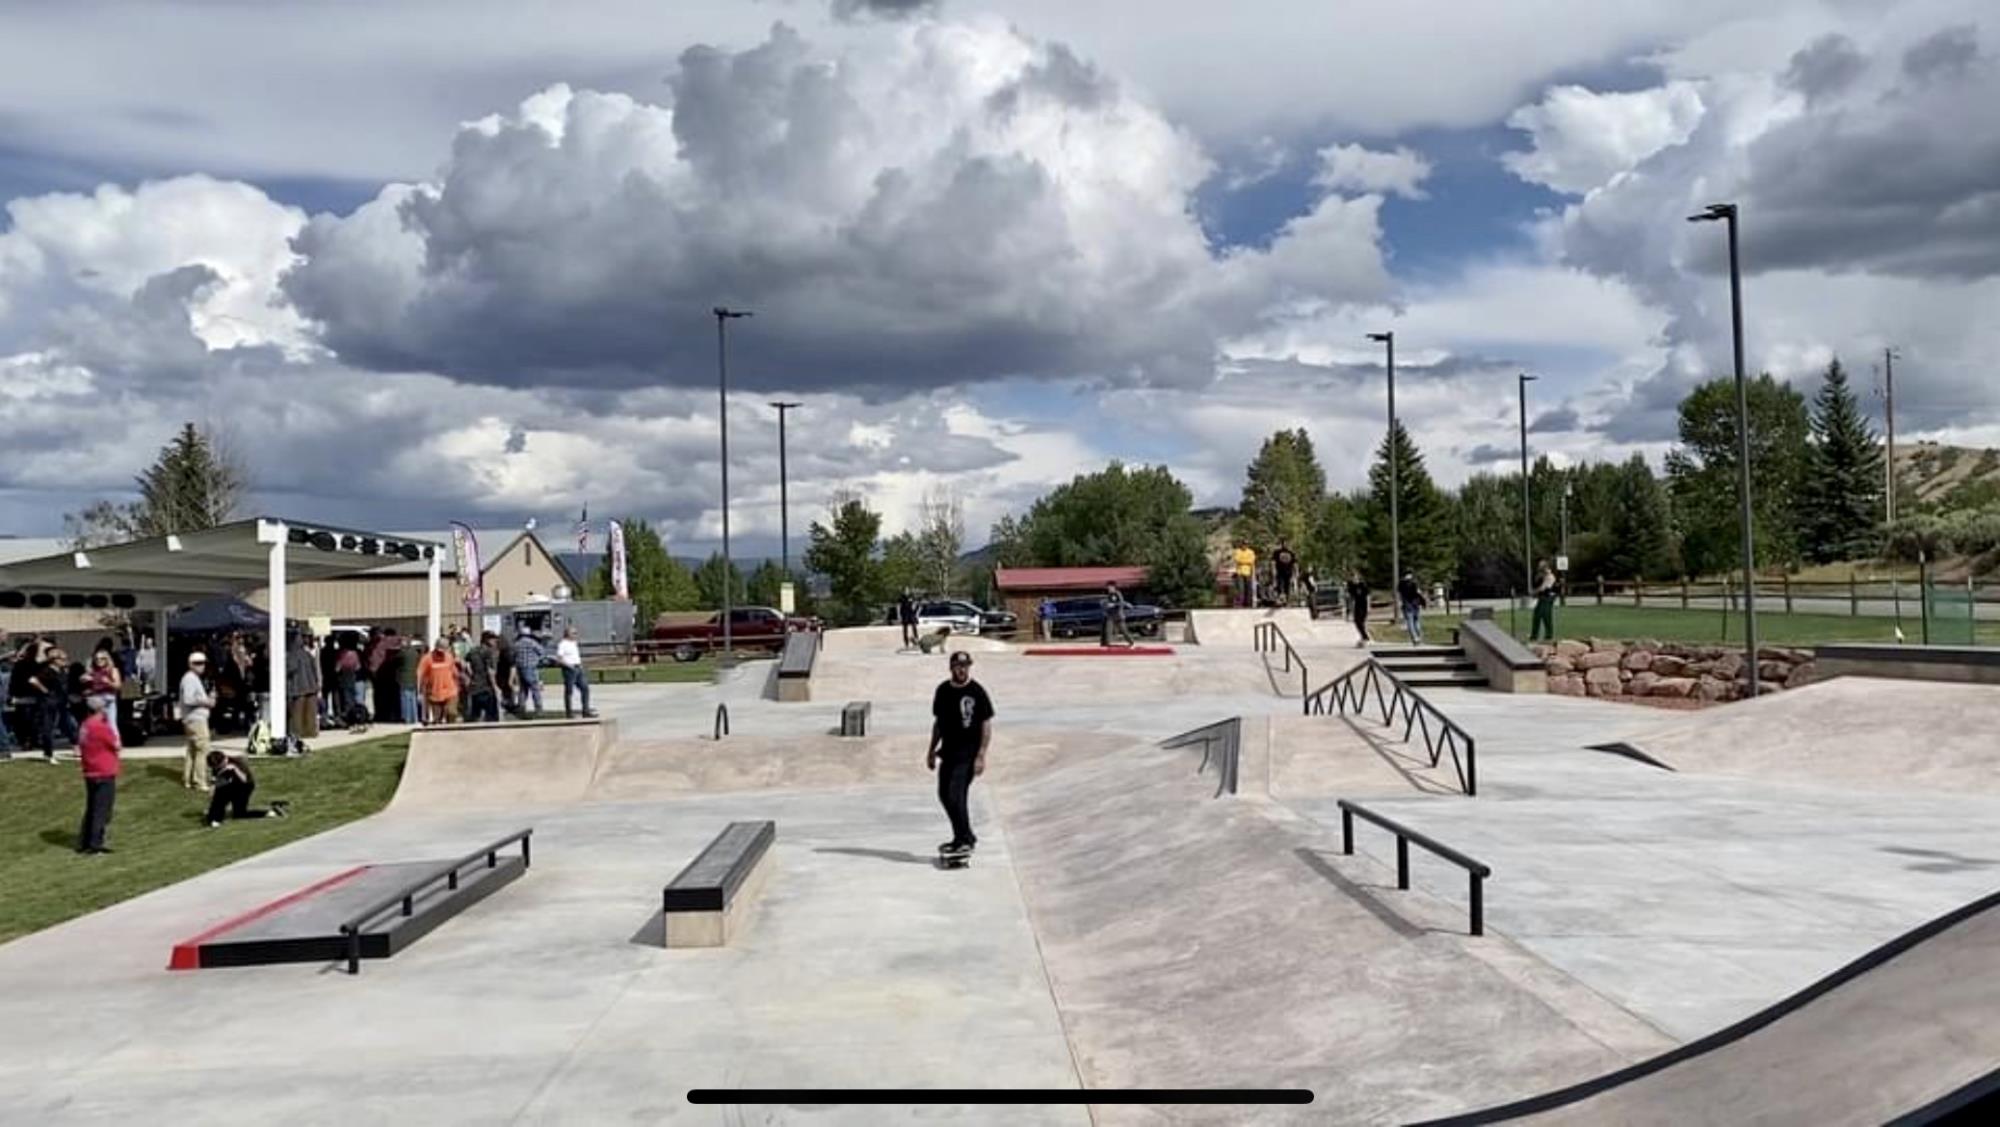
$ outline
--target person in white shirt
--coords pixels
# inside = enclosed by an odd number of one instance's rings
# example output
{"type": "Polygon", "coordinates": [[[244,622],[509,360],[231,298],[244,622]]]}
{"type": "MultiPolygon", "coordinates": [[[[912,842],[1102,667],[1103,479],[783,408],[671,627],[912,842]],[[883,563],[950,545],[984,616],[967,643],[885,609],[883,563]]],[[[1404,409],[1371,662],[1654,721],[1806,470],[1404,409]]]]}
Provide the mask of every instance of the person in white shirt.
{"type": "Polygon", "coordinates": [[[563,675],[565,716],[573,718],[575,714],[572,700],[573,692],[580,695],[584,717],[594,717],[598,714],[591,708],[589,689],[575,627],[566,627],[557,647],[557,659],[563,675]]]}
{"type": "Polygon", "coordinates": [[[183,782],[187,789],[207,792],[211,789],[207,761],[210,744],[209,716],[216,702],[204,679],[207,663],[206,655],[197,649],[188,659],[188,669],[180,683],[178,697],[182,724],[186,738],[185,760],[183,782]]]}

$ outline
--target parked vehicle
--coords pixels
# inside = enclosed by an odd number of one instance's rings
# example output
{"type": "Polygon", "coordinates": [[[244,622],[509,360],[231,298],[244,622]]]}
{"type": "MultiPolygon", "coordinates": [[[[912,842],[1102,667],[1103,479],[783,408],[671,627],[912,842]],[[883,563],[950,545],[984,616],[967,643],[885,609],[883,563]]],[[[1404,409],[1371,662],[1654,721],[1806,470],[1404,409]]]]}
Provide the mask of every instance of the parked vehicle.
{"type": "MultiPolygon", "coordinates": [[[[737,650],[776,653],[782,649],[788,634],[817,630],[822,626],[817,618],[787,617],[776,609],[765,607],[740,607],[729,611],[730,644],[737,650]]],[[[724,633],[722,613],[718,612],[702,623],[654,626],[651,637],[655,648],[668,650],[676,661],[689,662],[696,660],[704,653],[721,647],[724,633]]]]}
{"type": "MultiPolygon", "coordinates": [[[[1099,635],[1102,630],[1105,617],[1105,598],[1100,596],[1055,600],[1046,619],[1053,637],[1068,638],[1099,635]]],[[[1163,617],[1160,607],[1150,604],[1128,603],[1125,613],[1125,624],[1134,636],[1157,637],[1161,634],[1163,617]]]]}
{"type": "Polygon", "coordinates": [[[984,625],[984,616],[981,609],[968,602],[953,600],[940,600],[921,603],[917,608],[917,625],[920,631],[933,630],[940,627],[948,628],[954,634],[979,635],[984,625]]]}

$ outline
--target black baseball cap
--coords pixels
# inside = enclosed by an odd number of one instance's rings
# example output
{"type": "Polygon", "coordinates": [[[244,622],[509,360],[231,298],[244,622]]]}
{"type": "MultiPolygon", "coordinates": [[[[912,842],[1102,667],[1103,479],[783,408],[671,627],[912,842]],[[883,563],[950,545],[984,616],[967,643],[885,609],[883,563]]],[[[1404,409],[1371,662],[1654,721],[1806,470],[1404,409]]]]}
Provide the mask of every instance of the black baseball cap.
{"type": "Polygon", "coordinates": [[[972,666],[972,659],[967,651],[954,651],[949,658],[949,663],[951,667],[964,666],[972,666]]]}

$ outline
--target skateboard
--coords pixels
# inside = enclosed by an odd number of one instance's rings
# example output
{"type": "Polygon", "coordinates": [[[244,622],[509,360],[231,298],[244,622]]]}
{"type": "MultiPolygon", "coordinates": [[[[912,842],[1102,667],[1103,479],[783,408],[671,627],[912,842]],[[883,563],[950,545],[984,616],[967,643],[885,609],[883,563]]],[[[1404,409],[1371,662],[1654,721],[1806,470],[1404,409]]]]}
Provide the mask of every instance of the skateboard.
{"type": "Polygon", "coordinates": [[[951,870],[964,869],[968,867],[971,859],[971,854],[948,854],[941,852],[937,855],[935,863],[936,867],[942,870],[951,870]]]}

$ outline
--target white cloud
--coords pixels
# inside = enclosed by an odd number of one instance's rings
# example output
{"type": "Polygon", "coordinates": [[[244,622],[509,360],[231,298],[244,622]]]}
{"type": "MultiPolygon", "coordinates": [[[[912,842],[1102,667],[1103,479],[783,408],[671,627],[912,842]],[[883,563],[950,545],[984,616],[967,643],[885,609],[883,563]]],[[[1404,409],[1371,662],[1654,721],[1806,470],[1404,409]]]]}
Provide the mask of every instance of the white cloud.
{"type": "Polygon", "coordinates": [[[1598,93],[1570,84],[1549,89],[1540,103],[1516,110],[1507,120],[1510,126],[1529,133],[1534,146],[1527,152],[1505,154],[1502,162],[1519,177],[1570,194],[1583,194],[1605,184],[1666,147],[1684,142],[1702,115],[1703,103],[1694,83],[1682,81],[1647,90],[1625,93],[1598,93]]]}
{"type": "Polygon", "coordinates": [[[1329,190],[1402,195],[1413,200],[1426,198],[1420,186],[1433,169],[1430,163],[1407,147],[1399,147],[1391,151],[1377,151],[1358,144],[1344,144],[1323,148],[1319,154],[1321,165],[1312,182],[1329,190]]]}

